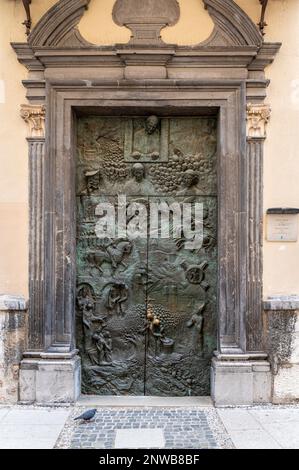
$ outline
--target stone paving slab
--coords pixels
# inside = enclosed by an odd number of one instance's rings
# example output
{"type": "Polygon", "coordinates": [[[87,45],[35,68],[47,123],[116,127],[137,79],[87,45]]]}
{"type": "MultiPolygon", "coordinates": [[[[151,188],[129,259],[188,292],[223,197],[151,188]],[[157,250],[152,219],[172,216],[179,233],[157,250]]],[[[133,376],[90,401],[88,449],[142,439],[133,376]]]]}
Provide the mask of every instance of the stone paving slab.
{"type": "Polygon", "coordinates": [[[127,428],[116,430],[116,436],[115,441],[114,448],[119,449],[145,448],[158,449],[165,448],[164,430],[155,428],[142,428],[134,429],[127,428]]]}
{"type": "Polygon", "coordinates": [[[237,449],[246,449],[250,450],[257,449],[282,449],[278,442],[273,439],[270,435],[266,433],[262,430],[230,430],[229,434],[234,444],[237,449]]]}
{"type": "Polygon", "coordinates": [[[154,448],[185,449],[200,449],[204,448],[221,449],[229,448],[250,449],[299,449],[299,405],[262,405],[251,407],[237,407],[217,409],[208,406],[196,407],[164,407],[160,406],[152,407],[100,407],[94,422],[84,425],[72,419],[86,410],[87,406],[54,406],[48,407],[19,405],[15,406],[0,405],[0,449],[48,449],[55,448],[93,448],[97,449],[130,448],[154,448]],[[138,441],[142,437],[143,441],[138,441]]]}
{"type": "Polygon", "coordinates": [[[131,438],[134,432],[142,432],[149,431],[163,437],[163,446],[158,448],[175,449],[217,449],[234,447],[214,408],[174,408],[168,407],[162,409],[158,407],[144,408],[99,408],[94,420],[89,423],[74,421],[74,417],[80,415],[87,407],[76,407],[71,414],[56,444],[56,448],[109,449],[119,447],[117,436],[122,435],[124,430],[131,430],[126,448],[153,448],[157,448],[158,440],[154,435],[151,441],[144,447],[144,443],[134,443],[131,438]]]}
{"type": "Polygon", "coordinates": [[[12,406],[10,407],[0,407],[0,449],[52,449],[54,446],[68,416],[71,410],[70,408],[53,407],[49,408],[22,406],[12,406]]]}
{"type": "Polygon", "coordinates": [[[227,408],[217,410],[218,414],[222,421],[236,448],[241,449],[299,449],[299,406],[295,405],[262,405],[253,407],[227,408]]]}

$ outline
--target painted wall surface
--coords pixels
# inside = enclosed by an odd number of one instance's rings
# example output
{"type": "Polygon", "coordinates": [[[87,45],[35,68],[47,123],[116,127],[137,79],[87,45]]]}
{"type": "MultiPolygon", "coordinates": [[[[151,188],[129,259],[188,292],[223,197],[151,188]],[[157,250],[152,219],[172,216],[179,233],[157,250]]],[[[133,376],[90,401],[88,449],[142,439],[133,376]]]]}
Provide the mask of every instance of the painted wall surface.
{"type": "MultiPolygon", "coordinates": [[[[10,41],[24,41],[24,13],[21,0],[1,0],[0,33],[0,287],[0,293],[11,293],[27,295],[28,223],[28,187],[26,125],[19,116],[20,103],[26,103],[25,92],[21,82],[26,76],[26,69],[18,63],[15,54],[11,48],[10,41]]],[[[299,122],[299,36],[297,32],[299,28],[299,0],[270,0],[267,15],[268,24],[266,41],[281,41],[283,46],[274,64],[267,69],[267,76],[271,81],[267,100],[272,106],[272,115],[271,122],[268,127],[268,139],[265,146],[265,159],[264,198],[265,208],[280,206],[299,207],[299,153],[298,144],[299,122]]],[[[299,243],[271,243],[264,241],[264,296],[279,294],[299,294],[299,243]]],[[[164,30],[162,35],[165,42],[184,44],[197,44],[208,37],[213,27],[212,21],[203,7],[201,0],[179,0],[181,8],[181,18],[177,25],[164,30]]],[[[114,0],[91,0],[90,7],[80,23],[80,31],[87,40],[97,44],[109,44],[127,42],[130,34],[128,30],[117,26],[112,22],[111,15],[114,0]]],[[[238,4],[248,13],[255,23],[259,21],[260,7],[259,0],[236,0],[238,4]]],[[[34,0],[31,6],[34,25],[49,7],[55,4],[55,0],[34,0]]]]}

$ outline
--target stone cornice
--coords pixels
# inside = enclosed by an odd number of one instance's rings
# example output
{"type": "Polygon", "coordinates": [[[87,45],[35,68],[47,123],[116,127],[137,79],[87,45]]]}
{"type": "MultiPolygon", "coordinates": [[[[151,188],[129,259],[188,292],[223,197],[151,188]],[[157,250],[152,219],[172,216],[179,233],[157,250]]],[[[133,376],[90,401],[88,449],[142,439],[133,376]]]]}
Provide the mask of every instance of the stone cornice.
{"type": "Polygon", "coordinates": [[[195,46],[165,46],[148,48],[123,45],[96,47],[91,45],[90,48],[71,48],[33,47],[25,43],[11,43],[20,62],[30,71],[42,71],[48,67],[84,67],[120,67],[125,64],[124,58],[134,57],[134,63],[144,63],[144,61],[151,63],[168,56],[167,66],[184,67],[188,66],[195,67],[221,67],[225,68],[232,67],[243,67],[250,71],[263,71],[268,65],[272,63],[281,45],[280,43],[265,43],[260,49],[256,46],[221,46],[213,47],[201,45],[195,46]]]}

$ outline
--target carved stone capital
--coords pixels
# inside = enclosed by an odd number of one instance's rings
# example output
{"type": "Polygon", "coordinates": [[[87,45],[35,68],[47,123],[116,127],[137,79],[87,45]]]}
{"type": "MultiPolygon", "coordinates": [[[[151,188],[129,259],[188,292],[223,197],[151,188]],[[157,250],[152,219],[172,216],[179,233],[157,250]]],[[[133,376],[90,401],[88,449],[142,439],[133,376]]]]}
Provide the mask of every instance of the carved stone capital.
{"type": "Polygon", "coordinates": [[[247,138],[266,138],[266,126],[270,120],[271,112],[271,107],[267,104],[250,104],[250,102],[247,106],[247,138]]]}
{"type": "Polygon", "coordinates": [[[45,105],[21,105],[21,116],[28,125],[29,129],[28,137],[33,138],[41,138],[45,137],[45,105]]]}

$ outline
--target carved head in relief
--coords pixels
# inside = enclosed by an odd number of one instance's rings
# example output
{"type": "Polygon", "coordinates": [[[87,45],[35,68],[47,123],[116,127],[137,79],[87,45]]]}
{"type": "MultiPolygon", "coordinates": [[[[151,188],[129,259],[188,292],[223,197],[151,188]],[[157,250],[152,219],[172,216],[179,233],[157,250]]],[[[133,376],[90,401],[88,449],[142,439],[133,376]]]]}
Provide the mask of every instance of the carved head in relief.
{"type": "Polygon", "coordinates": [[[154,133],[157,129],[159,125],[159,119],[157,116],[153,115],[151,116],[150,116],[146,119],[145,126],[146,132],[150,135],[154,133]]]}
{"type": "Polygon", "coordinates": [[[87,193],[90,194],[94,191],[98,190],[99,188],[101,176],[100,170],[94,170],[90,171],[86,171],[84,174],[86,179],[86,183],[87,193]]]}
{"type": "Polygon", "coordinates": [[[198,174],[194,171],[190,169],[189,169],[185,171],[182,177],[182,183],[184,187],[189,188],[190,188],[198,183],[198,174]]]}
{"type": "Polygon", "coordinates": [[[140,163],[137,163],[133,165],[132,170],[132,176],[135,178],[136,182],[140,183],[143,180],[145,176],[145,170],[144,165],[140,163]]]}

